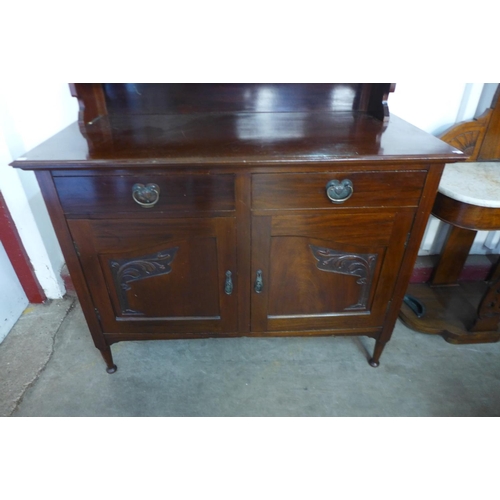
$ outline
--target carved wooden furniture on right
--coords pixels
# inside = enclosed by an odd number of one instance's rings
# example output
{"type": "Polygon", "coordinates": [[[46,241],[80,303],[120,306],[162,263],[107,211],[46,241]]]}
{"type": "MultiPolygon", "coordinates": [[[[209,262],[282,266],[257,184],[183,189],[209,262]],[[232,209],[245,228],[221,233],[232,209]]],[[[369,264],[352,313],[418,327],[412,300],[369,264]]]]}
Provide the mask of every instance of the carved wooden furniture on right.
{"type": "Polygon", "coordinates": [[[410,284],[400,315],[402,321],[415,330],[426,333],[440,334],[450,343],[472,343],[495,342],[500,340],[499,324],[500,318],[500,261],[491,272],[487,282],[458,283],[458,279],[478,230],[500,230],[500,163],[476,163],[476,159],[500,159],[500,87],[493,100],[492,108],[488,109],[479,119],[457,125],[443,135],[442,139],[470,155],[469,163],[446,166],[432,212],[435,217],[451,225],[450,231],[429,284],[410,284]]]}

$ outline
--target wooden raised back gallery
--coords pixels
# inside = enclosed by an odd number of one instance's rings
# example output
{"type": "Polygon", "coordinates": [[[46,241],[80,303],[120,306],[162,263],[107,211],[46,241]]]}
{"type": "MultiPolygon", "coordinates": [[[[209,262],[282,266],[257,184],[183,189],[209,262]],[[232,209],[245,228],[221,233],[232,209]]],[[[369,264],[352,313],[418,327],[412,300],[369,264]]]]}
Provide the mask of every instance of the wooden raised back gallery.
{"type": "Polygon", "coordinates": [[[70,89],[81,105],[77,122],[17,160],[12,166],[35,171],[95,344],[104,357],[109,374],[116,370],[109,346],[123,340],[252,336],[366,335],[376,340],[370,364],[377,367],[382,350],[391,336],[445,163],[466,160],[466,155],[389,113],[387,103],[392,84],[72,84],[70,89]]]}

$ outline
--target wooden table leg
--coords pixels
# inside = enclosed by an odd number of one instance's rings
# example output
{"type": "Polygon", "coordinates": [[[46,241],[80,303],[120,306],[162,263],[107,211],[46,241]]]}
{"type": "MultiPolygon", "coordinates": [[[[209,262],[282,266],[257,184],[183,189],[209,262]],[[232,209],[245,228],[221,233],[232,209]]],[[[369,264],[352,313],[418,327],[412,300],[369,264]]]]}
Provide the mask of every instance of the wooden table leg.
{"type": "Polygon", "coordinates": [[[100,351],[102,356],[106,363],[107,367],[106,369],[107,373],[111,374],[117,371],[117,366],[114,364],[112,355],[110,347],[106,347],[108,348],[101,348],[100,351]]]}
{"type": "Polygon", "coordinates": [[[386,343],[377,338],[376,342],[373,355],[371,359],[369,361],[370,366],[374,367],[378,367],[380,363],[379,360],[386,343]]]}
{"type": "Polygon", "coordinates": [[[463,229],[453,225],[445,243],[437,265],[430,280],[431,286],[456,285],[458,281],[461,272],[464,266],[477,232],[473,230],[463,229]]]}
{"type": "Polygon", "coordinates": [[[470,329],[471,332],[497,332],[500,320],[500,257],[490,273],[488,280],[489,286],[483,297],[479,306],[477,316],[473,324],[470,329]]]}

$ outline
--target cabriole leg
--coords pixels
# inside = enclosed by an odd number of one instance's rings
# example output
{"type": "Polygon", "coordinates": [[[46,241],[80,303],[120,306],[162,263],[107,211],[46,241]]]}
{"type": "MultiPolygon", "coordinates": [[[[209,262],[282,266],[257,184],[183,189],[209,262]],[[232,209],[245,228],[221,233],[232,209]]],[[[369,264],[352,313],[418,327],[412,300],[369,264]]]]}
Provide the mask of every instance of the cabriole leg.
{"type": "Polygon", "coordinates": [[[106,363],[107,367],[106,369],[107,373],[111,374],[117,371],[117,366],[114,364],[112,355],[110,347],[105,347],[107,348],[100,349],[101,354],[106,363]]]}

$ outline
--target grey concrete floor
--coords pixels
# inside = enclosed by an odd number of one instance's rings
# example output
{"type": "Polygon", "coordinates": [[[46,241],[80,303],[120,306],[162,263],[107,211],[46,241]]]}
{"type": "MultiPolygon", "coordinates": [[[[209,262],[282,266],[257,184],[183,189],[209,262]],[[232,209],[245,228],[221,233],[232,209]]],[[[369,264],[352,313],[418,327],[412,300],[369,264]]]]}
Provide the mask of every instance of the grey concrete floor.
{"type": "Polygon", "coordinates": [[[437,337],[415,333],[398,322],[392,339],[382,355],[380,367],[375,369],[368,366],[367,359],[373,347],[373,340],[364,337],[278,338],[252,338],[124,342],[111,346],[118,372],[109,376],[99,352],[93,345],[78,302],[72,297],[46,305],[31,307],[0,346],[0,409],[1,415],[22,416],[500,416],[500,344],[454,346],[437,337]]]}

